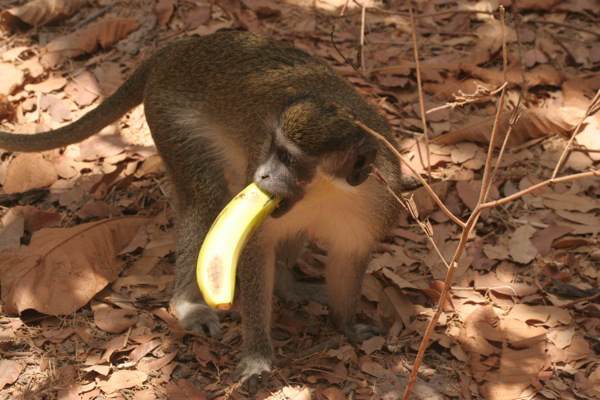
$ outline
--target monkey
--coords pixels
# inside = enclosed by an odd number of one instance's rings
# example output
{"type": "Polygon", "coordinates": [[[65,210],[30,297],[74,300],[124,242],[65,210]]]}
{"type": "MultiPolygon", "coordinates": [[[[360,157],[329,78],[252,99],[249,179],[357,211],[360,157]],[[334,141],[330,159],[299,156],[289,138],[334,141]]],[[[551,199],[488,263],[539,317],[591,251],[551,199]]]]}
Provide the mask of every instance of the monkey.
{"type": "Polygon", "coordinates": [[[253,181],[263,190],[282,199],[278,207],[250,238],[240,257],[238,276],[241,292],[242,348],[240,359],[232,377],[251,391],[264,382],[273,367],[275,359],[270,333],[273,293],[291,294],[293,301],[304,301],[312,295],[328,303],[330,321],[351,340],[364,340],[381,333],[380,328],[356,322],[356,310],[364,274],[374,247],[397,222],[400,209],[393,195],[371,175],[375,168],[395,193],[402,190],[402,176],[398,160],[388,148],[356,125],[357,119],[393,142],[392,131],[386,119],[345,80],[326,63],[282,41],[247,32],[223,31],[209,35],[185,39],[168,45],[143,62],[116,92],[91,111],[72,123],[58,129],[31,135],[23,135],[0,132],[0,148],[10,151],[33,152],[59,148],[84,140],[120,118],[132,108],[142,103],[151,134],[174,187],[176,215],[176,277],[171,306],[181,327],[220,339],[220,314],[204,303],[195,278],[196,257],[204,238],[218,214],[233,196],[253,181]],[[323,292],[315,285],[296,291],[290,289],[296,285],[281,265],[293,263],[307,239],[317,240],[327,251],[323,292]]]}

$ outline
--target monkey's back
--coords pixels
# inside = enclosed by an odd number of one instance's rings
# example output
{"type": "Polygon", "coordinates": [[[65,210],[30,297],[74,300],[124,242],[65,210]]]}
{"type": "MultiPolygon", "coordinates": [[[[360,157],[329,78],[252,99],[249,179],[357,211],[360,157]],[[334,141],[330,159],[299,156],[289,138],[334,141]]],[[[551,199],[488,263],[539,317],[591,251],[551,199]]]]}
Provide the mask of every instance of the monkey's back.
{"type": "Polygon", "coordinates": [[[248,129],[259,118],[269,118],[269,113],[276,114],[292,101],[303,95],[316,95],[327,101],[343,104],[359,119],[376,129],[388,130],[382,120],[377,121],[376,113],[348,82],[343,79],[325,63],[306,53],[283,42],[247,32],[227,31],[206,36],[192,38],[172,44],[156,54],[150,62],[154,64],[150,69],[147,86],[157,90],[164,88],[172,97],[170,101],[175,107],[192,108],[201,108],[204,113],[218,120],[226,119],[230,125],[234,114],[242,129],[248,129]]]}

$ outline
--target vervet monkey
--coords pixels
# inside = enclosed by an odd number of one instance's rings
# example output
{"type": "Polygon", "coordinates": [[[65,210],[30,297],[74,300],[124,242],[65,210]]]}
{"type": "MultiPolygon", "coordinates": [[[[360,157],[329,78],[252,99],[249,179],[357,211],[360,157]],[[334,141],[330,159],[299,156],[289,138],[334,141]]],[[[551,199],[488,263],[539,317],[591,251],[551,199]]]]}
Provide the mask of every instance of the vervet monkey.
{"type": "MultiPolygon", "coordinates": [[[[392,140],[388,123],[351,86],[323,62],[285,43],[250,33],[228,31],[181,41],[168,46],[144,62],[114,94],[82,118],[62,128],[33,135],[22,135],[0,132],[0,148],[12,151],[41,151],[66,146],[93,135],[140,103],[144,104],[146,118],[160,155],[174,184],[178,217],[177,238],[177,277],[171,305],[182,327],[220,337],[219,315],[203,302],[195,277],[196,257],[205,236],[215,218],[232,197],[252,181],[265,191],[284,199],[278,208],[254,234],[243,251],[238,269],[242,303],[243,352],[234,376],[251,388],[272,369],[274,355],[270,335],[272,300],[277,264],[293,262],[306,237],[317,239],[327,249],[326,284],[331,322],[351,339],[364,340],[380,332],[376,327],[356,323],[356,309],[364,273],[374,246],[398,220],[399,207],[394,197],[369,174],[375,166],[394,191],[401,191],[401,175],[398,161],[389,150],[355,124],[356,119],[392,140]]],[[[290,279],[284,275],[278,284],[281,293],[288,291],[290,279]]],[[[294,300],[303,300],[306,293],[291,293],[294,300]]]]}

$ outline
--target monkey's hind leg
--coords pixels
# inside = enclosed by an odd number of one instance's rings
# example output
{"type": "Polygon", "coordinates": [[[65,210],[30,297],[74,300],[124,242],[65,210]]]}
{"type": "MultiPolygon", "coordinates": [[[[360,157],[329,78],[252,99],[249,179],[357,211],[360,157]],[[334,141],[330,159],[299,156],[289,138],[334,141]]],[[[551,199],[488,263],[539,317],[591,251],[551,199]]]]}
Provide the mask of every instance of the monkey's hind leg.
{"type": "Polygon", "coordinates": [[[368,262],[370,256],[368,253],[362,254],[350,254],[342,252],[337,252],[333,248],[329,255],[326,270],[326,278],[329,296],[330,314],[330,318],[335,326],[342,331],[352,341],[362,341],[385,332],[385,329],[370,325],[356,323],[356,310],[360,295],[363,278],[368,262]]]}

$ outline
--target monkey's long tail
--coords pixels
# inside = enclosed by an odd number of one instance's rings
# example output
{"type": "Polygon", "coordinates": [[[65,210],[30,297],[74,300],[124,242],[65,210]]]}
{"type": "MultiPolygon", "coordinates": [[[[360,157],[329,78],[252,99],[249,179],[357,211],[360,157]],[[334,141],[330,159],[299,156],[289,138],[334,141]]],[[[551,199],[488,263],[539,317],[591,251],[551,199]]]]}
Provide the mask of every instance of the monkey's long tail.
{"type": "Polygon", "coordinates": [[[96,108],[88,113],[78,120],[61,128],[36,134],[17,134],[0,131],[0,148],[10,151],[32,152],[49,150],[62,147],[79,142],[93,135],[120,118],[128,111],[142,102],[146,80],[149,68],[149,63],[145,61],[116,92],[105,100],[96,108]]]}

